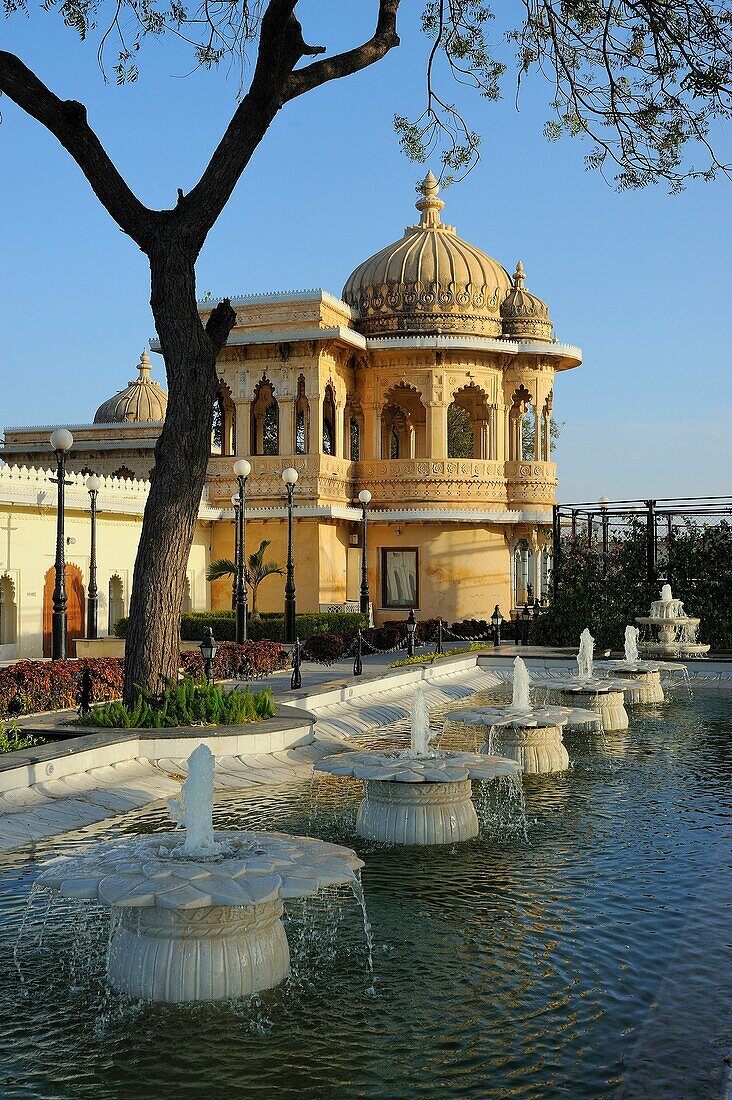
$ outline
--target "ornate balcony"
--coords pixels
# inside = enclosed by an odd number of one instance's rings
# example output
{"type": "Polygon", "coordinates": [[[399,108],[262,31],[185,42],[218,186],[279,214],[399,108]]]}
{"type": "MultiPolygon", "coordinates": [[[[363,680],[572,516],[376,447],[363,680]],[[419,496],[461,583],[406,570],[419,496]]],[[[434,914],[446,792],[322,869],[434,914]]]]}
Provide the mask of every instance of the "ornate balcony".
{"type": "Polygon", "coordinates": [[[503,474],[503,462],[472,459],[444,459],[440,460],[420,459],[396,460],[367,460],[356,464],[358,486],[369,488],[373,495],[373,506],[401,504],[433,504],[443,507],[453,505],[485,505],[505,508],[507,500],[506,483],[503,474]]]}
{"type": "MultiPolygon", "coordinates": [[[[299,475],[296,491],[298,499],[346,504],[352,503],[355,491],[354,484],[355,464],[347,460],[326,455],[310,455],[249,456],[252,469],[247,481],[247,499],[253,501],[284,502],[285,492],[280,473],[288,466],[294,467],[299,475]]],[[[235,458],[214,456],[209,461],[208,473],[210,501],[227,508],[237,487],[232,467],[235,458]]]]}
{"type": "Polygon", "coordinates": [[[552,462],[528,460],[505,462],[505,469],[507,482],[509,508],[519,508],[534,504],[550,506],[554,503],[557,482],[556,473],[556,464],[552,462]]]}

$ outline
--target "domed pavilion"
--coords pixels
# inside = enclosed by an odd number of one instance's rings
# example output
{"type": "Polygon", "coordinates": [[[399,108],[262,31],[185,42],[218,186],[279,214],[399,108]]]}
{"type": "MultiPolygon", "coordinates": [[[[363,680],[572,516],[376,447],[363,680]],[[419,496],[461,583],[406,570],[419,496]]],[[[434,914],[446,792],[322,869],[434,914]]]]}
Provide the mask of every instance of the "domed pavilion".
{"type": "MultiPolygon", "coordinates": [[[[368,574],[375,622],[403,617],[412,606],[419,617],[488,618],[497,602],[504,614],[547,593],[550,568],[550,533],[557,472],[550,455],[555,374],[581,364],[580,349],[556,340],[547,304],[528,288],[521,261],[511,270],[463,237],[441,219],[444,208],[436,178],[429,172],[418,188],[419,221],[408,226],[401,237],[355,266],[338,298],[322,290],[260,294],[231,299],[238,319],[219,361],[218,436],[209,467],[209,500],[230,518],[234,456],[249,457],[247,543],[255,548],[264,537],[272,542],[269,554],[283,564],[286,557],[285,493],[280,474],[288,464],[297,468],[295,541],[299,611],[353,606],[358,598],[361,556],[358,493],[369,489],[368,574]]],[[[215,524],[213,557],[233,557],[233,525],[215,524]]],[[[282,594],[274,583],[263,598],[279,609],[282,594]]],[[[221,582],[213,601],[228,606],[230,587],[221,582]]],[[[199,303],[204,322],[216,301],[199,303]]]]}

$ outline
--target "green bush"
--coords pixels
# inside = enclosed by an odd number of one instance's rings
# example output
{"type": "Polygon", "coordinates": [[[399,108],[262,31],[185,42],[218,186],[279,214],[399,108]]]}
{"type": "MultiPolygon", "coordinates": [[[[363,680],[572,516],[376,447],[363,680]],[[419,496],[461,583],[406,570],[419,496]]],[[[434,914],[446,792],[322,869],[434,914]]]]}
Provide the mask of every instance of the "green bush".
{"type": "MultiPolygon", "coordinates": [[[[296,616],[296,627],[297,635],[303,643],[315,635],[327,633],[340,633],[354,636],[359,628],[364,629],[368,626],[367,616],[356,612],[324,612],[320,613],[304,613],[296,616]]],[[[181,639],[185,641],[202,641],[206,628],[211,627],[216,641],[235,641],[235,616],[233,611],[227,610],[186,612],[181,615],[181,639]]],[[[255,641],[261,640],[282,641],[284,630],[284,619],[281,614],[265,613],[259,620],[249,620],[247,633],[250,640],[255,641]]],[[[128,619],[123,617],[115,623],[114,632],[117,637],[123,638],[127,635],[128,619]]]]}
{"type": "Polygon", "coordinates": [[[0,719],[0,754],[11,752],[41,744],[43,740],[28,734],[24,734],[13,719],[9,724],[0,719]]]}
{"type": "Polygon", "coordinates": [[[135,706],[127,707],[117,699],[96,708],[79,720],[79,725],[109,728],[168,728],[196,725],[239,725],[271,717],[275,714],[275,706],[271,693],[267,690],[254,694],[247,689],[224,692],[219,686],[197,683],[194,679],[186,678],[176,685],[168,688],[159,697],[139,688],[135,706]]]}

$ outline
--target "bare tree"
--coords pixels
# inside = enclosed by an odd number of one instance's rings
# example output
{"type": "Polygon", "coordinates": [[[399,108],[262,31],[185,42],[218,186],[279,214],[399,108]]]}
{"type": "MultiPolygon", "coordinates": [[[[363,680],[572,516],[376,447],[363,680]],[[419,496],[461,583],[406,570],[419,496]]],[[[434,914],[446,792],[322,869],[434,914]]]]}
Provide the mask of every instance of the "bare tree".
{"type": "MultiPolygon", "coordinates": [[[[83,38],[97,35],[99,62],[104,73],[113,41],[117,43],[113,72],[118,83],[135,79],[145,38],[169,33],[190,43],[198,66],[210,67],[229,57],[242,65],[251,50],[254,74],[198,183],[168,210],[146,208],[121,176],[90,124],[83,104],[58,98],[15,54],[0,50],[0,92],[48,129],[78,164],[104,208],[149,259],[152,311],[166,366],[169,395],[166,419],[158,444],[135,568],[126,651],[125,696],[132,699],[136,683],[157,693],[178,668],[178,622],[187,562],[206,473],[217,384],[216,361],[236,319],[228,299],[219,303],[203,326],[195,299],[195,263],[206,239],[272,120],[288,102],[330,81],[348,76],[376,63],[398,44],[397,16],[400,0],[373,0],[376,27],[369,39],[333,57],[310,60],[325,48],[306,44],[295,11],[299,0],[207,0],[190,10],[175,0],[113,0],[105,27],[106,0],[47,0],[44,12],[59,17],[83,38]]],[[[394,116],[403,147],[414,160],[424,160],[439,149],[444,178],[468,171],[478,157],[479,139],[443,87],[446,76],[490,99],[498,98],[501,77],[513,63],[519,82],[535,68],[553,82],[556,117],[546,128],[550,138],[568,132],[593,138],[588,165],[601,169],[614,160],[619,187],[640,186],[662,178],[677,190],[686,178],[730,171],[714,154],[709,128],[730,113],[730,1],[684,0],[517,0],[518,26],[496,29],[489,5],[482,0],[436,0],[426,5],[421,21],[428,40],[425,113],[414,121],[394,116]],[[682,156],[689,143],[707,157],[704,167],[685,164],[682,156]]],[[[6,17],[25,10],[25,0],[2,0],[6,17]]]]}

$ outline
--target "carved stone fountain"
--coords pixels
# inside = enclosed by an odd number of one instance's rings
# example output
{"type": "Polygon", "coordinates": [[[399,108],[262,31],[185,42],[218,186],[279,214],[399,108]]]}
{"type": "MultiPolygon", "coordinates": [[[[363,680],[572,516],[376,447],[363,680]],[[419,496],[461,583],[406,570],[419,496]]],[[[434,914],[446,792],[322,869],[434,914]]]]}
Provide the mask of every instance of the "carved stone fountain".
{"type": "Polygon", "coordinates": [[[314,765],[315,769],[339,776],[350,776],[365,780],[365,798],[357,813],[356,832],[364,838],[392,844],[415,845],[440,845],[468,840],[478,835],[479,824],[472,798],[471,780],[494,780],[502,776],[517,776],[521,767],[513,760],[479,754],[431,749],[429,721],[423,689],[417,687],[412,705],[410,750],[393,752],[373,751],[345,753],[325,758],[314,765]]]}
{"type": "Polygon", "coordinates": [[[655,636],[654,640],[640,642],[638,648],[645,654],[652,656],[675,658],[695,657],[704,656],[709,650],[711,646],[698,643],[697,639],[700,619],[685,615],[682,601],[673,598],[670,584],[663,584],[660,599],[652,602],[650,615],[636,617],[636,622],[649,627],[655,636]]]}
{"type": "Polygon", "coordinates": [[[81,854],[55,859],[42,872],[35,886],[66,898],[99,902],[111,909],[112,930],[108,960],[108,980],[112,986],[133,997],[165,1003],[239,998],[276,986],[288,975],[290,963],[288,942],[281,919],[284,899],[310,897],[328,886],[354,884],[362,862],[351,849],[313,839],[258,831],[213,831],[214,756],[203,744],[188,757],[188,773],[179,800],[169,800],[173,818],[185,829],[93,844],[81,854]]]}
{"type": "Polygon", "coordinates": [[[613,677],[633,681],[631,693],[626,693],[626,700],[630,703],[647,705],[664,701],[664,694],[660,676],[662,664],[640,660],[638,646],[639,628],[628,625],[625,630],[624,653],[624,661],[609,661],[605,666],[613,677]]]}

